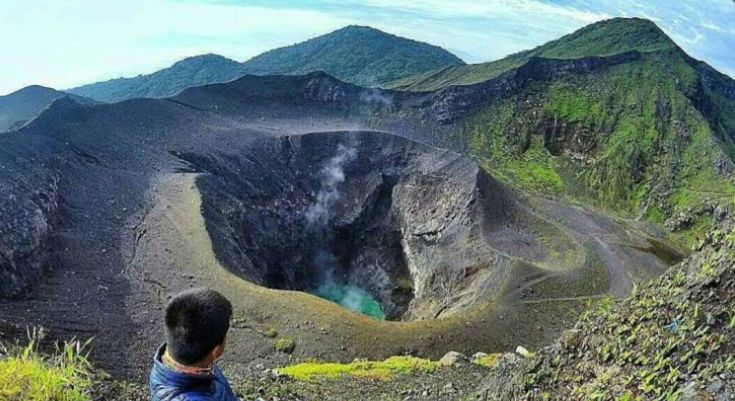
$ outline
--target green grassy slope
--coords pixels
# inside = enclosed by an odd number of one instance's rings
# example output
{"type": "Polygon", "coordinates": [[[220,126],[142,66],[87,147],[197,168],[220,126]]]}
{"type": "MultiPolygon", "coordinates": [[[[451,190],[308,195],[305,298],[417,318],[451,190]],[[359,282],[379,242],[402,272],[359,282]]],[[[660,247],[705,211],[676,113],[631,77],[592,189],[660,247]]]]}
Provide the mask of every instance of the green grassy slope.
{"type": "MultiPolygon", "coordinates": [[[[643,53],[638,59],[590,73],[568,75],[560,79],[529,83],[512,96],[494,101],[477,112],[464,123],[464,138],[470,151],[483,167],[502,179],[527,190],[557,194],[631,217],[642,217],[655,222],[674,224],[672,218],[682,213],[684,222],[675,229],[681,229],[683,242],[690,242],[710,226],[712,209],[735,196],[732,174],[735,99],[722,90],[728,83],[726,77],[718,76],[708,80],[703,79],[697,63],[676,48],[662,48],[643,53]]],[[[554,48],[565,47],[557,41],[554,48]]]]}
{"type": "Polygon", "coordinates": [[[450,85],[463,85],[481,82],[498,76],[524,64],[532,57],[539,57],[569,59],[593,56],[605,56],[632,50],[644,52],[671,49],[677,47],[652,21],[636,18],[616,18],[589,25],[575,32],[531,50],[522,52],[491,62],[451,67],[397,80],[385,86],[397,89],[419,91],[435,90],[450,85]]]}

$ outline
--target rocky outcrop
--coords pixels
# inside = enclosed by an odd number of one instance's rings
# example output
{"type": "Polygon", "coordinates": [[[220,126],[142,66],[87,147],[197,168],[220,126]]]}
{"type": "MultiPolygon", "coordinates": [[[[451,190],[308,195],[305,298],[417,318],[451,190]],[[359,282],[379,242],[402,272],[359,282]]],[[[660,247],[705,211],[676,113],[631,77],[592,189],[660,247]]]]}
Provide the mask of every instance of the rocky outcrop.
{"type": "Polygon", "coordinates": [[[635,60],[641,57],[639,51],[631,51],[607,57],[588,57],[569,60],[534,57],[520,67],[512,70],[496,78],[477,84],[462,86],[451,86],[432,93],[425,101],[428,106],[421,111],[439,124],[449,124],[467,116],[493,101],[510,96],[531,84],[535,82],[547,82],[574,74],[585,74],[635,60]]]}
{"type": "Polygon", "coordinates": [[[10,297],[18,295],[34,281],[40,278],[44,270],[48,268],[52,258],[49,238],[53,233],[53,226],[56,219],[58,204],[58,177],[51,175],[45,183],[33,188],[29,188],[24,186],[11,188],[0,182],[0,193],[7,197],[7,201],[0,203],[0,298],[10,297]]]}

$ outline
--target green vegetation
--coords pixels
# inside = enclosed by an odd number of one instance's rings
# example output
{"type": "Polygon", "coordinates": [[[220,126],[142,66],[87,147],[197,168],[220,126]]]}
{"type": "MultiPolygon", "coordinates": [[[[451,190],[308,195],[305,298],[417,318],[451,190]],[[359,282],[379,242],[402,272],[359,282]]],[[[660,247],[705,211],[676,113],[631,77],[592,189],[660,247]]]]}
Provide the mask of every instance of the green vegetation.
{"type": "Polygon", "coordinates": [[[89,392],[92,386],[92,378],[91,367],[83,351],[87,344],[81,344],[77,342],[67,343],[52,356],[42,356],[39,352],[38,348],[41,335],[35,332],[30,337],[29,344],[23,348],[3,346],[0,350],[0,400],[46,401],[90,401],[89,392]]]}
{"type": "Polygon", "coordinates": [[[634,50],[642,52],[649,52],[675,49],[676,45],[651,21],[637,18],[615,18],[589,25],[575,32],[531,50],[515,54],[499,60],[485,63],[451,67],[405,78],[391,82],[386,86],[404,90],[421,91],[434,90],[451,85],[464,85],[482,82],[494,78],[523,65],[532,57],[539,57],[563,59],[573,59],[594,56],[607,56],[634,50]]]}
{"type": "Polygon", "coordinates": [[[735,195],[735,187],[729,179],[716,170],[716,160],[727,160],[735,146],[726,131],[732,128],[727,117],[716,115],[718,124],[714,124],[694,106],[692,97],[700,85],[695,71],[681,51],[651,51],[640,58],[593,73],[573,75],[547,82],[534,82],[511,97],[498,99],[473,115],[466,125],[464,137],[472,154],[483,168],[504,181],[530,191],[562,194],[571,200],[594,205],[628,217],[642,216],[657,223],[663,223],[676,214],[686,212],[690,221],[675,235],[685,245],[690,245],[711,226],[711,213],[704,212],[709,205],[727,202],[735,195]]]}
{"type": "MultiPolygon", "coordinates": [[[[563,74],[550,79],[525,79],[519,89],[491,101],[462,123],[464,140],[472,155],[485,170],[508,183],[533,192],[559,194],[574,202],[590,204],[629,218],[644,218],[659,224],[670,223],[674,240],[686,247],[690,246],[711,227],[711,209],[735,196],[735,186],[727,176],[735,151],[732,134],[735,130],[735,100],[732,96],[733,81],[709,67],[688,57],[652,21],[636,18],[615,18],[591,25],[534,49],[488,63],[447,68],[396,81],[391,86],[407,90],[434,90],[452,85],[464,85],[482,82],[520,68],[533,57],[568,60],[594,56],[605,57],[631,51],[638,51],[640,56],[628,61],[580,74],[563,74]]],[[[553,63],[543,68],[554,69],[553,63]]]]}
{"type": "Polygon", "coordinates": [[[369,27],[359,26],[349,26],[333,32],[292,46],[276,49],[255,57],[243,64],[245,72],[256,74],[301,74],[314,71],[324,71],[342,80],[363,86],[376,86],[408,76],[445,67],[465,64],[459,58],[439,47],[385,33],[369,27]]]}
{"type": "Polygon", "coordinates": [[[275,329],[271,327],[269,328],[267,328],[263,333],[266,337],[271,338],[276,338],[278,335],[278,331],[275,329]]]}
{"type": "Polygon", "coordinates": [[[410,76],[390,82],[383,86],[393,89],[417,91],[428,91],[435,90],[452,85],[459,85],[477,83],[498,77],[504,73],[521,66],[528,61],[527,53],[520,53],[496,61],[479,64],[471,64],[459,66],[452,66],[416,75],[410,76]]]}
{"type": "Polygon", "coordinates": [[[440,364],[429,360],[407,356],[395,356],[382,361],[357,360],[348,364],[313,362],[303,363],[282,368],[275,371],[301,381],[311,381],[317,379],[333,379],[348,376],[367,379],[388,380],[397,375],[415,372],[432,372],[439,368],[440,364]]]}
{"type": "Polygon", "coordinates": [[[507,104],[500,109],[492,108],[486,110],[475,117],[475,126],[470,138],[470,151],[475,157],[479,165],[498,178],[517,186],[530,190],[548,193],[558,193],[563,191],[564,184],[554,165],[555,163],[549,152],[543,146],[542,138],[535,136],[529,138],[530,142],[526,149],[522,150],[505,135],[507,119],[512,115],[512,108],[507,104]]]}
{"type": "Polygon", "coordinates": [[[572,330],[565,332],[558,343],[542,352],[536,359],[525,380],[528,399],[601,400],[677,400],[691,381],[701,388],[718,379],[723,372],[731,372],[735,367],[735,359],[729,351],[735,346],[735,317],[733,291],[726,290],[735,282],[735,233],[731,230],[717,229],[709,232],[699,254],[686,260],[681,267],[674,268],[659,280],[644,285],[636,289],[630,299],[624,301],[602,300],[582,316],[581,322],[572,330]]]}
{"type": "Polygon", "coordinates": [[[474,358],[472,362],[478,365],[490,368],[491,367],[495,366],[498,361],[498,360],[502,354],[496,353],[492,353],[494,354],[489,354],[475,359],[474,358]]]}
{"type": "Polygon", "coordinates": [[[284,353],[291,353],[295,350],[296,344],[293,339],[287,337],[283,337],[276,340],[274,345],[276,351],[284,353]]]}
{"type": "Polygon", "coordinates": [[[68,92],[93,99],[106,102],[117,102],[133,98],[148,97],[165,97],[172,96],[187,88],[213,83],[227,82],[244,75],[242,65],[236,61],[214,54],[203,55],[185,58],[169,67],[153,73],[130,78],[118,78],[69,89],[68,92]]]}
{"type": "Polygon", "coordinates": [[[73,88],[69,92],[107,102],[115,102],[136,97],[167,97],[175,95],[185,88],[234,80],[246,74],[264,75],[281,74],[293,75],[319,71],[323,71],[344,81],[364,86],[379,86],[390,81],[444,67],[463,65],[463,61],[449,52],[439,47],[388,34],[369,27],[350,26],[294,45],[272,50],[241,63],[216,55],[210,54],[187,58],[167,68],[148,75],[142,75],[131,78],[120,78],[73,88]]]}
{"type": "Polygon", "coordinates": [[[637,18],[615,18],[588,25],[581,29],[544,45],[531,51],[530,54],[551,58],[578,58],[592,56],[605,56],[635,50],[642,52],[648,52],[674,49],[675,45],[657,25],[649,20],[637,18]]]}

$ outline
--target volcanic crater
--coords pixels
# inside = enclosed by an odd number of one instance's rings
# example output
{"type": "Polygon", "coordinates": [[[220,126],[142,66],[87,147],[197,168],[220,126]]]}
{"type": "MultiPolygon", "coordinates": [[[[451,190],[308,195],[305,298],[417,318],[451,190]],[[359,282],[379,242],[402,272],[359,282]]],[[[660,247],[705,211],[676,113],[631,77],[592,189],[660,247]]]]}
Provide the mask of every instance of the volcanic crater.
{"type": "Polygon", "coordinates": [[[315,293],[333,283],[361,288],[373,295],[389,320],[429,319],[463,310],[452,306],[476,304],[478,300],[493,295],[503,278],[503,274],[488,274],[501,255],[514,253],[527,259],[540,259],[547,252],[543,246],[520,231],[532,218],[521,212],[505,189],[468,159],[457,154],[380,132],[332,132],[282,137],[269,141],[262,141],[250,151],[216,158],[190,154],[176,155],[188,163],[191,171],[200,173],[197,183],[202,195],[202,212],[218,259],[232,272],[253,283],[275,289],[298,290],[315,293]],[[473,285],[487,290],[477,293],[465,291],[473,285]]]}
{"type": "Polygon", "coordinates": [[[548,343],[573,321],[590,298],[628,294],[634,283],[660,274],[672,261],[659,256],[668,252],[641,226],[561,201],[524,193],[497,179],[463,154],[427,144],[444,129],[399,108],[380,110],[385,121],[410,118],[411,124],[375,126],[352,109],[334,106],[332,92],[352,91],[359,107],[362,90],[314,73],[304,77],[245,77],[232,83],[191,89],[174,99],[138,99],[110,105],[83,106],[62,98],[22,130],[3,136],[2,166],[17,178],[4,184],[14,197],[0,200],[0,227],[16,227],[18,219],[28,219],[25,230],[0,238],[0,273],[9,277],[6,292],[17,297],[0,305],[4,317],[15,326],[42,324],[58,339],[94,335],[99,349],[120,349],[93,355],[105,370],[144,376],[150,350],[158,346],[160,313],[171,293],[195,286],[215,287],[233,301],[235,312],[228,357],[235,363],[284,362],[289,358],[348,360],[411,353],[435,358],[452,349],[467,353],[512,349],[520,341],[514,333],[524,332],[523,344],[531,346],[548,343]],[[293,94],[263,106],[247,97],[272,81],[288,81],[293,94]],[[272,329],[297,341],[294,355],[274,354],[272,338],[262,334],[272,329]],[[280,115],[268,114],[277,105],[280,115]]]}

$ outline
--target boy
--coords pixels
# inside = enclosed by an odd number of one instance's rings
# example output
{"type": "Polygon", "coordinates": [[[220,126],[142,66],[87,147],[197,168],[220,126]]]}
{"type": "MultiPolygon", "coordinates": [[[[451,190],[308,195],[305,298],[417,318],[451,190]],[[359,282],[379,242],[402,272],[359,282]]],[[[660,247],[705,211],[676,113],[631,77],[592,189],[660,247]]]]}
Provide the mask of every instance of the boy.
{"type": "Polygon", "coordinates": [[[181,292],[169,301],[165,312],[165,330],[166,342],[156,352],[150,378],[150,388],[153,401],[238,401],[231,389],[227,380],[215,364],[224,352],[232,309],[230,302],[218,292],[206,289],[195,289],[181,292]]]}

